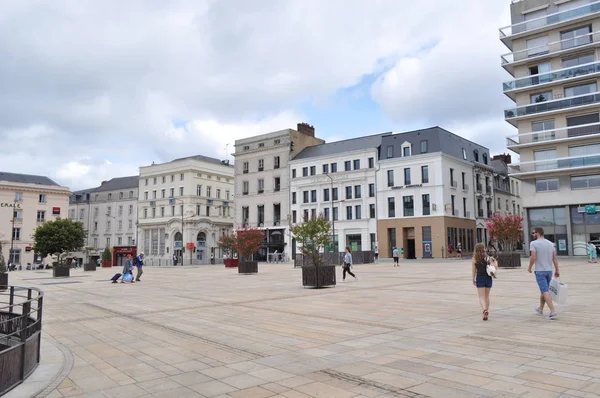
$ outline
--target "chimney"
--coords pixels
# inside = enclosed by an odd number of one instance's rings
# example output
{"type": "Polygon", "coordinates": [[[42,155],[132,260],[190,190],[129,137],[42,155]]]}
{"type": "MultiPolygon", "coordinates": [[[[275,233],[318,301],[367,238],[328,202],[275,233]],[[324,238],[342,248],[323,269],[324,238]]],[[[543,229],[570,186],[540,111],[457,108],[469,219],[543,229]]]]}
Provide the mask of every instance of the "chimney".
{"type": "Polygon", "coordinates": [[[308,123],[303,122],[297,124],[297,131],[311,137],[315,137],[315,130],[313,126],[308,124],[308,123]]]}
{"type": "Polygon", "coordinates": [[[104,180],[106,181],[102,181],[101,184],[102,185],[106,184],[108,181],[104,180]]]}
{"type": "Polygon", "coordinates": [[[491,159],[496,160],[500,160],[506,164],[508,164],[507,165],[512,163],[510,154],[499,154],[501,155],[496,155],[491,159]]]}

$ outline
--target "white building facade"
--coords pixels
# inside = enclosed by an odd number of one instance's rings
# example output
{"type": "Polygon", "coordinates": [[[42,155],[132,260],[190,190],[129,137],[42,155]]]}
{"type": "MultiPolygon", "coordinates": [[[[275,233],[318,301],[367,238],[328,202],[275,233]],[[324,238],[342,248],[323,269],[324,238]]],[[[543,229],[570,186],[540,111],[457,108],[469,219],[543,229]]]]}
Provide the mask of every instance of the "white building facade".
{"type": "Polygon", "coordinates": [[[264,231],[265,239],[258,252],[255,256],[257,261],[266,261],[271,253],[283,253],[284,258],[289,260],[291,256],[291,244],[290,227],[291,223],[290,202],[290,174],[289,163],[292,158],[308,146],[320,144],[324,142],[314,136],[315,132],[313,127],[304,123],[300,123],[297,130],[287,129],[235,141],[235,228],[253,227],[264,231]]]}
{"type": "Polygon", "coordinates": [[[0,241],[2,245],[2,254],[6,262],[24,266],[28,264],[41,263],[44,259],[33,250],[34,243],[33,236],[36,228],[45,222],[67,217],[69,202],[70,190],[43,176],[28,175],[0,172],[0,241]]]}
{"type": "MultiPolygon", "coordinates": [[[[332,222],[334,244],[325,249],[334,252],[344,251],[344,247],[350,247],[353,252],[362,251],[374,251],[377,244],[376,174],[378,163],[378,151],[382,135],[375,135],[314,146],[306,148],[294,159],[290,163],[291,218],[292,225],[321,215],[332,222]]],[[[295,241],[291,242],[295,250],[295,241]]]]}
{"type": "Polygon", "coordinates": [[[81,222],[87,231],[86,251],[71,254],[81,262],[98,259],[101,255],[102,251],[116,247],[136,245],[137,222],[138,176],[128,176],[111,179],[107,181],[103,181],[99,187],[73,192],[69,202],[69,218],[81,222]]]}
{"type": "Polygon", "coordinates": [[[139,226],[137,251],[145,253],[147,265],[172,265],[175,258],[179,264],[208,264],[213,256],[216,261],[222,259],[222,254],[218,247],[218,242],[221,236],[231,233],[234,219],[234,169],[228,162],[199,155],[175,160],[167,163],[140,167],[138,212],[139,226]]]}

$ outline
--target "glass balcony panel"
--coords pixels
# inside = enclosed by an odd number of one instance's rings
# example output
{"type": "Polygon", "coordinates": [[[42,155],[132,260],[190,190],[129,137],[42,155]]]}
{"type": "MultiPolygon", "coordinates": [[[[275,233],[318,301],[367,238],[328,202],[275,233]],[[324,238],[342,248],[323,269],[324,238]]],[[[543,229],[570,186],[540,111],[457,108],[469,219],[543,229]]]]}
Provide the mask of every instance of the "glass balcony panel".
{"type": "Polygon", "coordinates": [[[575,168],[576,167],[600,166],[600,154],[594,154],[590,155],[576,156],[557,159],[551,159],[526,162],[519,164],[512,164],[511,167],[518,166],[519,168],[519,172],[524,173],[538,171],[550,171],[575,168]]]}
{"type": "Polygon", "coordinates": [[[548,54],[550,54],[576,47],[582,46],[597,42],[600,40],[600,32],[594,32],[570,38],[525,49],[518,51],[505,54],[501,56],[501,61],[502,65],[510,64],[516,62],[533,58],[548,54]]]}
{"type": "Polygon", "coordinates": [[[546,112],[570,108],[580,106],[592,104],[600,102],[600,92],[580,96],[558,99],[551,101],[537,103],[509,109],[505,110],[505,118],[508,119],[536,114],[546,112]]]}
{"type": "Polygon", "coordinates": [[[548,15],[542,16],[538,18],[511,25],[500,29],[500,38],[502,38],[547,26],[567,21],[600,11],[600,2],[596,2],[579,7],[548,15]]]}
{"type": "Polygon", "coordinates": [[[524,88],[528,87],[562,80],[595,73],[600,73],[600,62],[590,64],[580,65],[565,69],[543,74],[535,75],[503,83],[503,90],[507,91],[524,88]]]}

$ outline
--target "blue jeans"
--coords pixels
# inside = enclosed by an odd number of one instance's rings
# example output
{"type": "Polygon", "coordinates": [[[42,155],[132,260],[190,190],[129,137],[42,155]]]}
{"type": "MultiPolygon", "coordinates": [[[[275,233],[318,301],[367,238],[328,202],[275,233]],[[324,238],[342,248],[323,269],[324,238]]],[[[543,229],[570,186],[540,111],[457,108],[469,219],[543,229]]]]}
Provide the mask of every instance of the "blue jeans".
{"type": "Polygon", "coordinates": [[[536,280],[539,287],[541,293],[544,293],[549,291],[549,284],[552,278],[552,271],[535,271],[536,280]]]}

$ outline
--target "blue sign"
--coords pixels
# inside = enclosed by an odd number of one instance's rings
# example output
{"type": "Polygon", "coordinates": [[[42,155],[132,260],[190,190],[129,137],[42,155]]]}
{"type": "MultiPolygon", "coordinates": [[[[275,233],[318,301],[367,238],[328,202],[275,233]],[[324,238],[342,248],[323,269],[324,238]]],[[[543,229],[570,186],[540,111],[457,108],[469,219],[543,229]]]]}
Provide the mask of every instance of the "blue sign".
{"type": "Polygon", "coordinates": [[[176,204],[176,200],[172,198],[170,199],[169,200],[169,204],[172,205],[176,204]]]}

